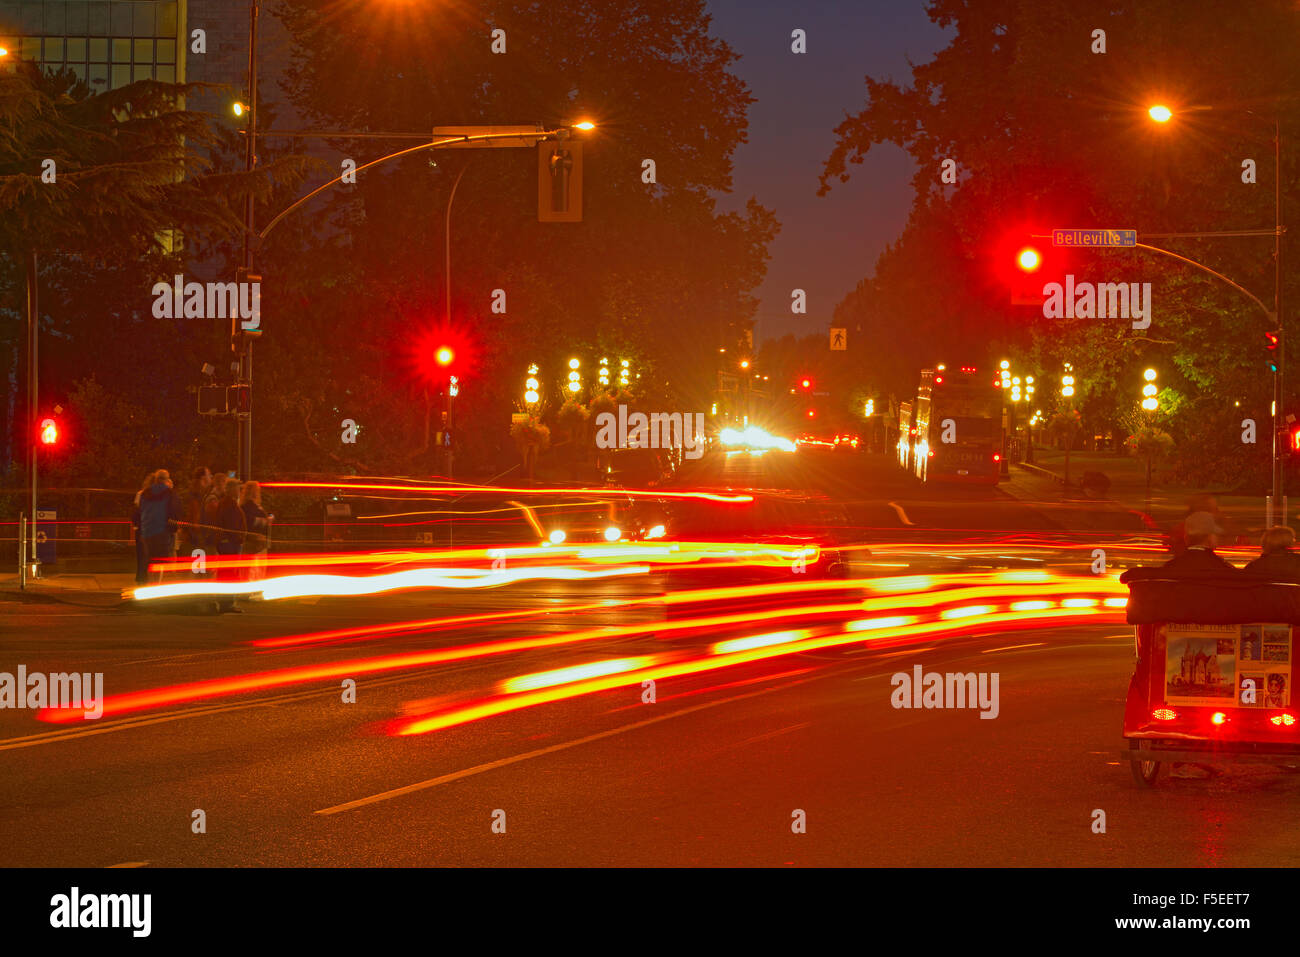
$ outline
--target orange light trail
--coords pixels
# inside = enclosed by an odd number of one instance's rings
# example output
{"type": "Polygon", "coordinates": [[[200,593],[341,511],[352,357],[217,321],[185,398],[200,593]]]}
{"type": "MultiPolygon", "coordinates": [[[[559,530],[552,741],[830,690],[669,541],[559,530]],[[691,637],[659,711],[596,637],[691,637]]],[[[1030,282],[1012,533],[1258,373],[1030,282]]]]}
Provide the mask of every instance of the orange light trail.
{"type": "Polygon", "coordinates": [[[596,497],[601,499],[618,498],[634,498],[700,500],[734,504],[753,503],[753,496],[746,494],[725,494],[697,491],[675,491],[580,488],[576,489],[558,488],[516,488],[489,486],[408,486],[353,483],[285,482],[264,482],[262,488],[286,488],[416,492],[434,496],[445,495],[498,494],[596,497]]]}
{"type": "MultiPolygon", "coordinates": [[[[860,630],[737,651],[712,654],[687,660],[578,681],[570,685],[511,694],[505,681],[499,686],[500,694],[436,714],[398,720],[389,725],[391,732],[398,735],[419,735],[514,711],[641,683],[706,672],[783,656],[847,644],[865,643],[860,630]]],[[[879,637],[901,638],[928,637],[945,632],[957,633],[990,626],[1017,624],[1032,620],[1051,620],[1061,623],[1118,617],[1095,609],[1061,609],[1047,610],[1035,615],[1013,612],[992,613],[964,619],[956,628],[946,622],[931,622],[898,628],[879,637]]]]}
{"type": "MultiPolygon", "coordinates": [[[[753,623],[756,617],[766,620],[794,617],[802,619],[841,614],[858,615],[926,606],[933,614],[974,601],[1008,597],[1005,589],[992,585],[976,585],[914,595],[894,594],[839,603],[803,604],[669,621],[645,622],[633,625],[596,627],[553,635],[540,635],[281,669],[208,680],[104,697],[102,715],[111,716],[300,684],[436,665],[482,657],[568,645],[594,640],[626,637],[650,632],[673,634],[753,623]]],[[[1080,591],[1109,594],[1101,608],[1025,608],[1025,602],[1009,603],[1009,611],[991,615],[973,614],[952,625],[946,621],[921,625],[895,626],[878,637],[936,633],[975,625],[1057,618],[1062,615],[1099,616],[1111,621],[1120,615],[1117,593],[1126,593],[1126,588],[1113,579],[1063,579],[1036,588],[1043,595],[1062,594],[1077,598],[1080,591]]],[[[861,588],[870,582],[809,582],[712,589],[702,594],[663,596],[667,604],[823,589],[861,588]]],[[[36,717],[50,723],[66,723],[82,718],[77,708],[41,710],[36,717]]],[[[1006,585],[1007,572],[972,576],[933,576],[951,581],[990,580],[1006,585]]],[[[876,618],[851,622],[857,641],[876,618]]],[[[751,654],[764,650],[760,648],[734,654],[751,654]]],[[[656,597],[628,602],[661,600],[656,597]]],[[[386,625],[379,629],[402,627],[386,625]]]]}

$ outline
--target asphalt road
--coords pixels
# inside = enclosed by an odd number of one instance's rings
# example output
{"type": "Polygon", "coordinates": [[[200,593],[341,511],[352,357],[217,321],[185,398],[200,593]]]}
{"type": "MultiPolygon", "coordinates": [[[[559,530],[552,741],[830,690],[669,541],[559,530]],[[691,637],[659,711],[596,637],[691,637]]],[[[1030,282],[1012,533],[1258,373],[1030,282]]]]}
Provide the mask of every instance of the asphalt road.
{"type": "MultiPolygon", "coordinates": [[[[0,602],[0,671],[103,671],[108,695],[227,676],[611,625],[645,625],[641,633],[358,676],[356,703],[344,703],[339,676],[64,726],[36,722],[29,710],[0,710],[0,834],[0,866],[873,865],[1292,866],[1300,859],[1300,836],[1291,825],[1300,777],[1270,768],[1235,767],[1213,780],[1178,780],[1152,791],[1139,789],[1116,754],[1132,653],[1131,631],[1122,625],[1004,630],[887,649],[848,645],[658,681],[653,704],[637,684],[494,716],[423,735],[388,734],[392,720],[442,702],[477,697],[509,677],[605,659],[654,654],[755,632],[754,624],[681,635],[663,631],[664,607],[653,603],[266,651],[249,641],[380,623],[651,596],[664,587],[656,575],[591,583],[515,586],[489,591],[254,603],[239,617],[0,602]],[[981,720],[978,710],[904,710],[891,706],[891,676],[920,664],[926,671],[998,673],[998,718],[981,720]],[[1105,811],[1106,833],[1093,831],[1096,810],[1105,811]],[[206,832],[194,833],[194,811],[205,814],[206,832]]],[[[722,461],[695,475],[712,483],[822,492],[854,541],[890,541],[921,530],[938,540],[985,529],[1104,530],[1123,510],[1034,500],[1029,485],[964,493],[923,488],[864,456],[845,459],[722,461]]]]}

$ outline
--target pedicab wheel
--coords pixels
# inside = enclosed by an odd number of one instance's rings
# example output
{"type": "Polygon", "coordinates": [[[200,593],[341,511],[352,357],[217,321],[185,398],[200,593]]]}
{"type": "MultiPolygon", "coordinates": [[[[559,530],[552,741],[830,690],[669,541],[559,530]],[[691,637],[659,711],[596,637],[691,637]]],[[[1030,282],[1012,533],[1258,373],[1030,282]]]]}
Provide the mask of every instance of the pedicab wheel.
{"type": "MultiPolygon", "coordinates": [[[[1129,759],[1132,773],[1136,782],[1145,787],[1154,787],[1161,769],[1161,762],[1152,760],[1129,759]]],[[[1137,749],[1143,751],[1149,751],[1153,750],[1152,742],[1148,740],[1137,741],[1137,749]]]]}

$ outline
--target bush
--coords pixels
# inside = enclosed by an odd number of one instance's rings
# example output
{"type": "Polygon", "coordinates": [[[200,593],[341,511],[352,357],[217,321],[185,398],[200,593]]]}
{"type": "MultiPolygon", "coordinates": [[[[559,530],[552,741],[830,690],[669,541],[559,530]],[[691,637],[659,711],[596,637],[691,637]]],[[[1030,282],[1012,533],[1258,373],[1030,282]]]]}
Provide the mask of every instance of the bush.
{"type": "Polygon", "coordinates": [[[1125,444],[1131,455],[1144,459],[1149,458],[1153,462],[1163,461],[1172,451],[1174,444],[1173,438],[1168,433],[1151,426],[1145,426],[1128,437],[1125,444]]]}
{"type": "Polygon", "coordinates": [[[510,430],[510,435],[522,452],[531,446],[539,452],[544,450],[548,447],[550,438],[550,430],[546,425],[542,424],[533,416],[523,421],[512,423],[510,430]]]}
{"type": "Polygon", "coordinates": [[[1099,497],[1105,496],[1109,491],[1111,482],[1108,476],[1104,473],[1096,471],[1085,471],[1082,476],[1080,483],[1081,488],[1086,492],[1099,497]]]}

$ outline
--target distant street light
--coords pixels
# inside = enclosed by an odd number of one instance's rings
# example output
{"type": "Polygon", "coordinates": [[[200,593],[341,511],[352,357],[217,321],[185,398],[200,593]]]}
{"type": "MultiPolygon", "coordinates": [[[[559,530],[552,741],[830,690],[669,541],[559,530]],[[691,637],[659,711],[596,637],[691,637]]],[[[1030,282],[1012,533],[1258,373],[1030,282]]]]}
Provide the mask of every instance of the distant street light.
{"type": "Polygon", "coordinates": [[[1148,113],[1151,119],[1157,122],[1162,123],[1168,122],[1172,117],[1172,111],[1167,107],[1163,105],[1154,105],[1149,108],[1148,113]]]}

